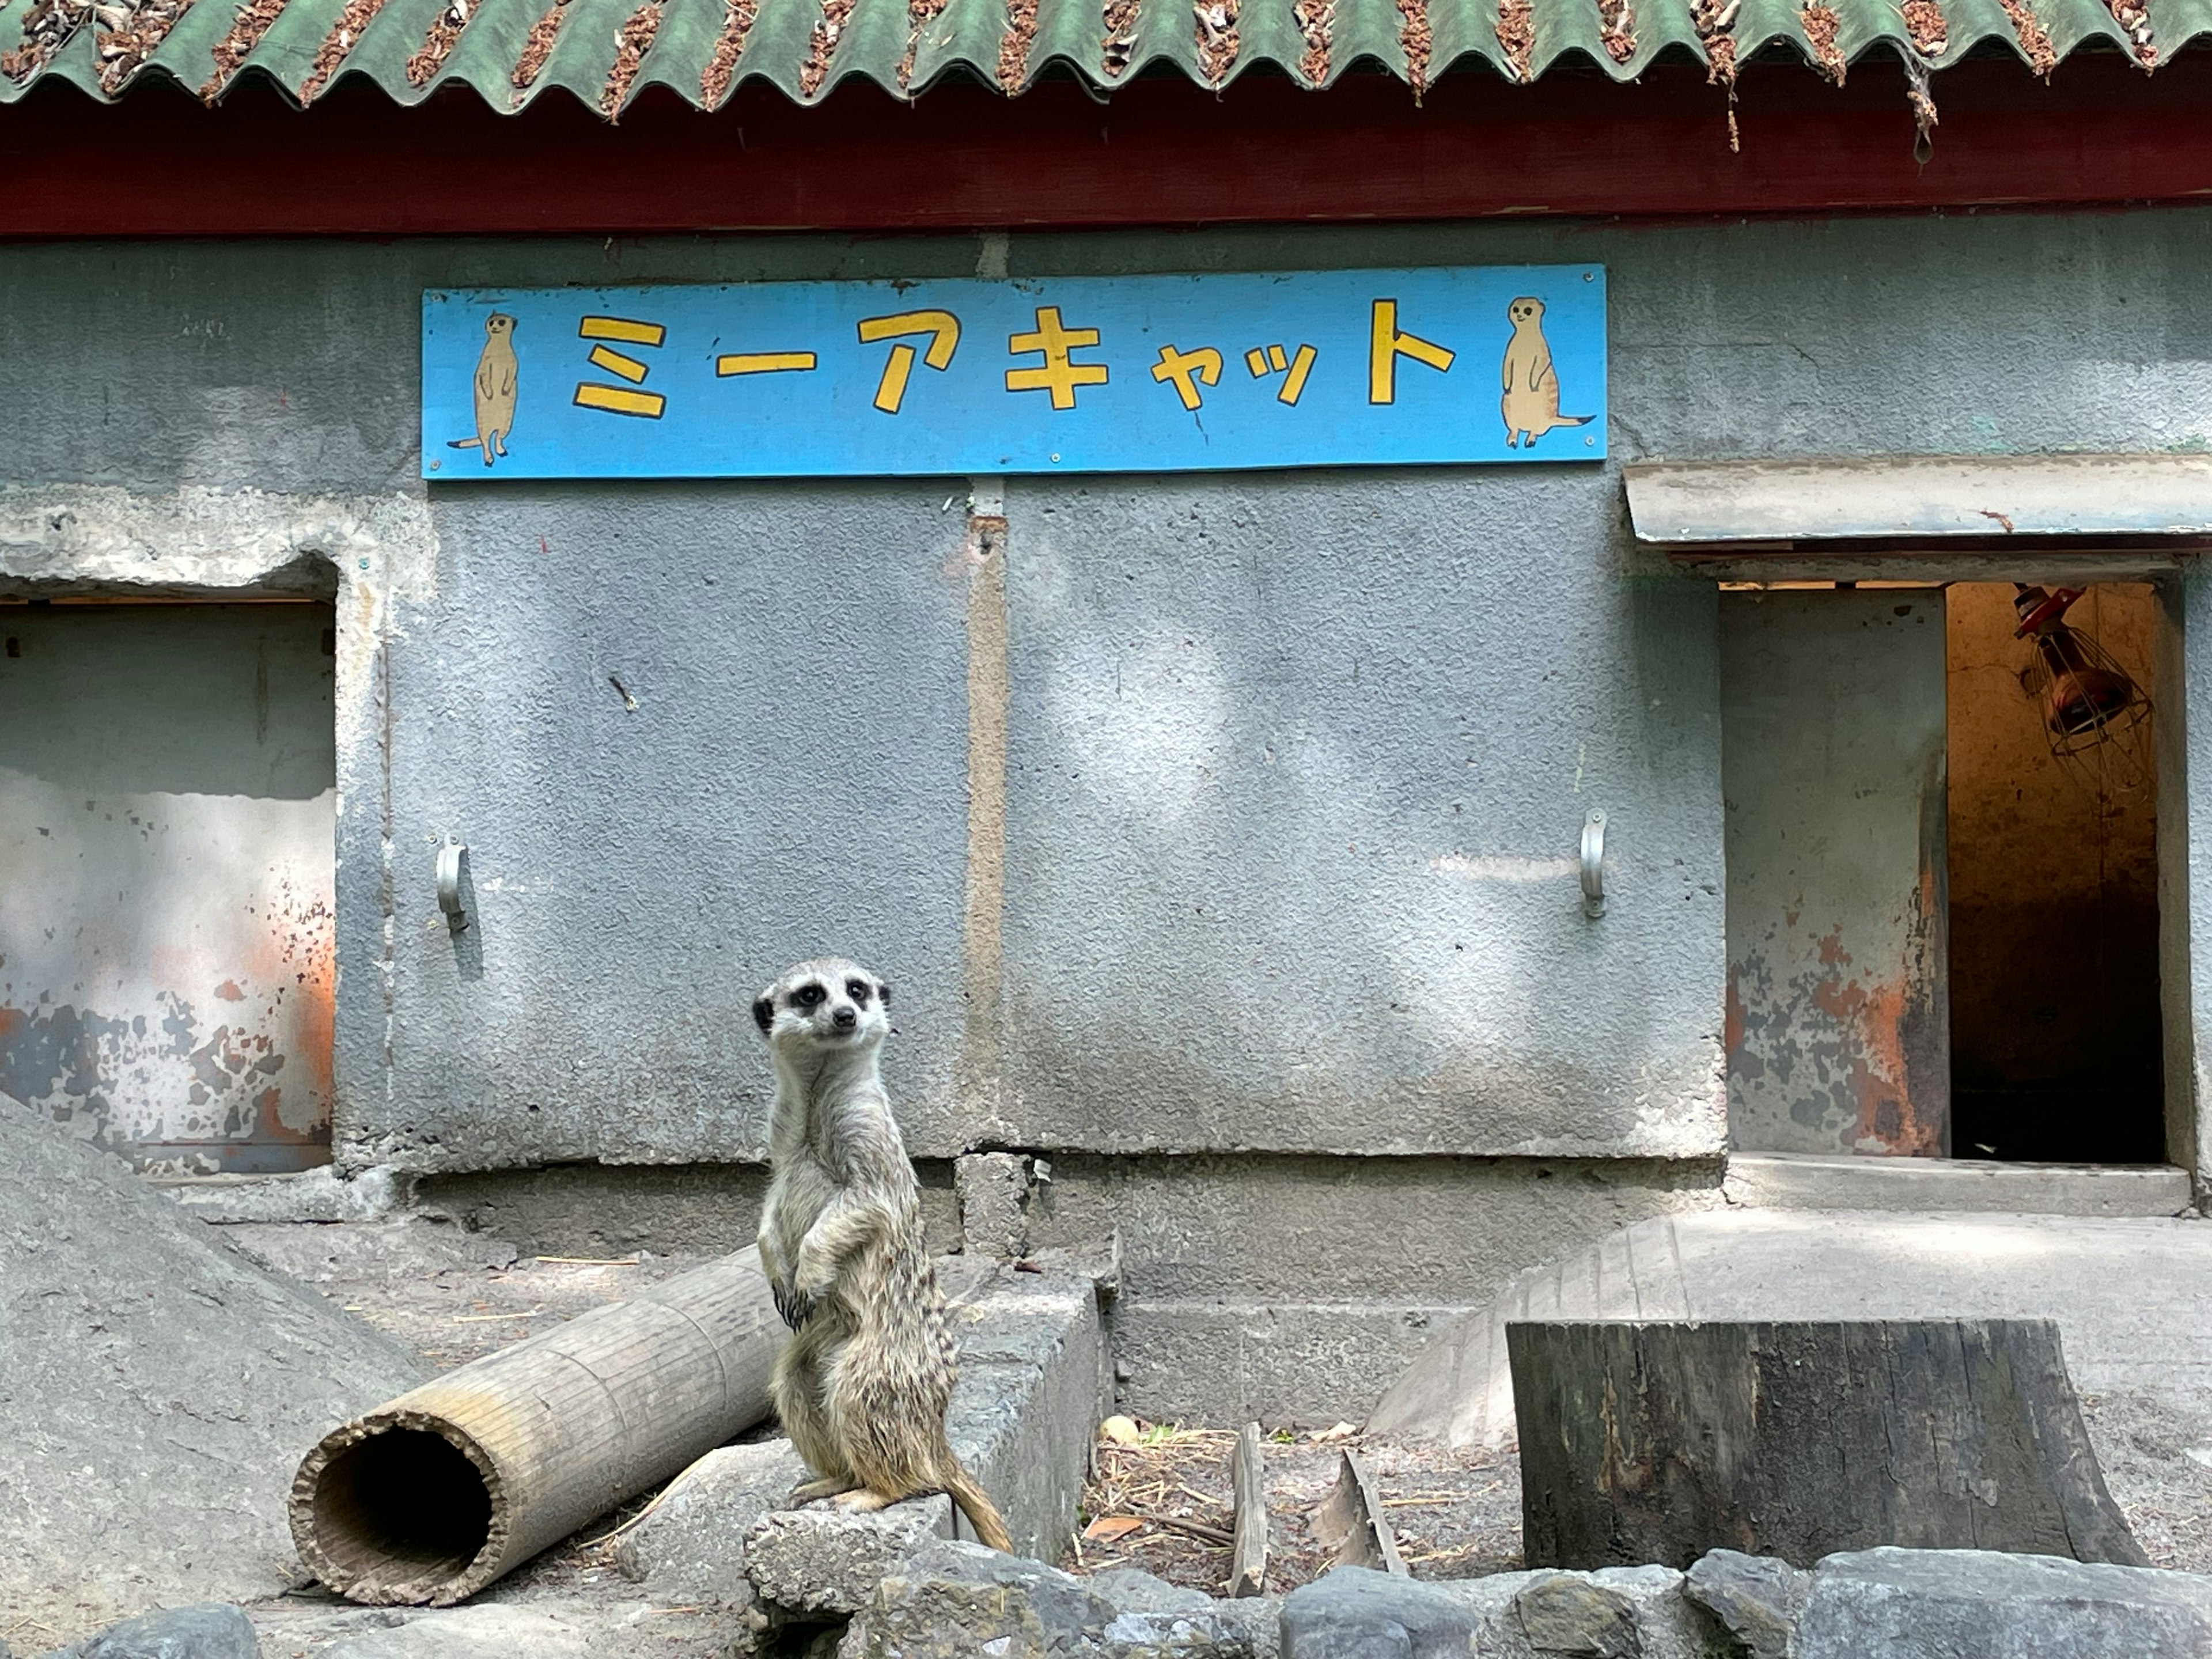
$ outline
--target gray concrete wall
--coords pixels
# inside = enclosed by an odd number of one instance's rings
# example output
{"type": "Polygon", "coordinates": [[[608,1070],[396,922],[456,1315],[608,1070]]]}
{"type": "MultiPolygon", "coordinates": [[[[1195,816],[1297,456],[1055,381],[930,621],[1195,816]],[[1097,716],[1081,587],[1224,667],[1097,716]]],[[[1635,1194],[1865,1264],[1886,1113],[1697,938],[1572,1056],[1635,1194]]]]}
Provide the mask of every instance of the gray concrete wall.
{"type": "MultiPolygon", "coordinates": [[[[1637,457],[2166,448],[2212,443],[2212,210],[1638,228],[1534,224],[971,238],[16,246],[0,256],[0,575],[222,587],[313,564],[338,586],[338,1155],[451,1172],[556,1160],[743,1161],[759,1154],[767,1079],[744,1017],[754,989],[793,956],[830,946],[866,957],[899,984],[898,1029],[885,1062],[917,1152],[938,1158],[982,1143],[1107,1155],[1375,1154],[1307,1195],[1351,1261],[1395,1261],[1402,1213],[1367,1190],[1376,1180],[1493,1201],[1464,1176],[1481,1157],[1615,1158],[1647,1206],[1686,1201],[1663,1161],[1710,1186],[1723,1143],[1722,834],[1714,592],[1628,543],[1616,465],[1637,457]],[[967,522],[969,482],[439,487],[416,482],[418,295],[434,286],[969,274],[1001,257],[1012,274],[1601,259],[1612,289],[1613,465],[1006,482],[1003,534],[967,522]],[[431,856],[448,832],[471,844],[477,924],[457,942],[435,911],[431,856]],[[1611,815],[1610,914],[1583,921],[1571,860],[1590,805],[1611,815]]],[[[1134,1251],[1127,1307],[1292,1306],[1329,1296],[1312,1258],[1259,1249],[1252,1291],[1148,1293],[1134,1251]]],[[[1546,1207],[1459,1258],[1453,1303],[1470,1306],[1564,1240],[1546,1207]]]]}

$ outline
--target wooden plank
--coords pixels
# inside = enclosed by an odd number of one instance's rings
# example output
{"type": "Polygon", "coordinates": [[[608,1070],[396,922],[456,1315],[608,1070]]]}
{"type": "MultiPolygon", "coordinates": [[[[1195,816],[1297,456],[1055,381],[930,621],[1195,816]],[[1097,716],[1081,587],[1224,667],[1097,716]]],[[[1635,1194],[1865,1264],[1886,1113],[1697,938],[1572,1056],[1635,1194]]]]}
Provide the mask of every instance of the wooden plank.
{"type": "Polygon", "coordinates": [[[1581,1569],[1650,1562],[1686,1567],[1716,1547],[1779,1557],[1808,1567],[1827,1553],[1887,1546],[2008,1551],[2143,1566],[2148,1561],[2106,1488],[2065,1368],[2056,1326],[2048,1321],[1960,1320],[1780,1323],[1513,1322],[1507,1326],[1522,1467],[1524,1554],[1528,1565],[1581,1569]]]}
{"type": "Polygon", "coordinates": [[[1228,1592],[1232,1598],[1260,1595],[1264,1586],[1269,1548],[1269,1528],[1259,1424],[1249,1423],[1240,1433],[1231,1461],[1234,1510],[1232,1559],[1228,1592]]]}
{"type": "Polygon", "coordinates": [[[1339,1564],[1356,1565],[1400,1577],[1409,1577],[1369,1470],[1359,1455],[1347,1448],[1342,1454],[1339,1480],[1313,1516],[1315,1534],[1339,1564]]]}

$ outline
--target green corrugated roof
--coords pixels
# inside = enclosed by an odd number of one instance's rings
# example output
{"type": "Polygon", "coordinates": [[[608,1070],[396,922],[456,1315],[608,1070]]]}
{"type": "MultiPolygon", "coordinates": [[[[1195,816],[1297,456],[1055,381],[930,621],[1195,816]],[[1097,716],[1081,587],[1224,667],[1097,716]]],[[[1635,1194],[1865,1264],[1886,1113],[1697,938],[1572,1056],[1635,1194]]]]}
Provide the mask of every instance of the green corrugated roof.
{"type": "Polygon", "coordinates": [[[1065,63],[1103,89],[1164,62],[1202,84],[1218,85],[1264,63],[1316,88],[1361,66],[1377,66],[1418,86],[1474,58],[1510,78],[1531,79],[1563,58],[1579,55],[1621,81],[1635,76],[1668,48],[1726,65],[1781,42],[1832,71],[1881,42],[1902,52],[1911,72],[1941,70],[1984,42],[1996,42],[2040,70],[2087,42],[2108,41],[2149,65],[2212,29],[2212,0],[0,0],[0,102],[12,101],[44,77],[58,77],[105,100],[145,79],[167,76],[214,100],[240,76],[265,75],[304,103],[348,76],[366,76],[398,103],[412,104],[458,79],[500,110],[517,110],[558,88],[612,116],[650,86],[664,83],[695,106],[714,107],[744,81],[764,78],[803,103],[820,99],[848,76],[866,76],[893,91],[918,92],[947,72],[965,70],[1017,93],[1053,64],[1065,63]]]}

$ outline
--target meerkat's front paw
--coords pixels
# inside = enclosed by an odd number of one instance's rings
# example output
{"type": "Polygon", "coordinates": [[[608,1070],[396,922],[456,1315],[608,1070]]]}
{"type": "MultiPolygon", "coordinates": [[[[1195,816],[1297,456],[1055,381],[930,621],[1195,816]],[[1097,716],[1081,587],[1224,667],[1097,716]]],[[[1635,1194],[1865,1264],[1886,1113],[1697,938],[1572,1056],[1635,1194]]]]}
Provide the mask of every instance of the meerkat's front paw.
{"type": "Polygon", "coordinates": [[[793,1292],[781,1279],[772,1279],[770,1282],[773,1300],[778,1315],[787,1325],[795,1332],[802,1322],[794,1310],[795,1299],[793,1292]]]}
{"type": "Polygon", "coordinates": [[[802,1293],[794,1287],[787,1287],[780,1283],[772,1283],[772,1291],[778,1314],[793,1331],[798,1331],[819,1308],[823,1299],[823,1292],[802,1293]]]}

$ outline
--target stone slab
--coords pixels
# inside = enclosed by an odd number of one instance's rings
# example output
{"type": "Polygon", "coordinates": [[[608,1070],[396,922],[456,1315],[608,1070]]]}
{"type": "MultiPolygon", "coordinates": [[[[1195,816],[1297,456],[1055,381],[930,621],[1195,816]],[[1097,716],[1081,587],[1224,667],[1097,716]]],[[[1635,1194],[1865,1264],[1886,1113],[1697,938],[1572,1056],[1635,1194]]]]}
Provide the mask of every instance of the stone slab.
{"type": "MultiPolygon", "coordinates": [[[[1017,1554],[1055,1560],[1072,1538],[1097,1424],[1109,1408],[1110,1364],[1095,1269],[1073,1257],[1056,1255],[1030,1273],[967,1255],[939,1264],[947,1297],[947,1325],[959,1348],[957,1376],[946,1419],[953,1449],[999,1506],[1017,1554]]],[[[932,1537],[973,1536],[967,1522],[941,1495],[912,1501],[871,1515],[851,1515],[826,1502],[768,1514],[765,1503],[745,1528],[730,1530],[743,1507],[762,1501],[767,1482],[726,1485],[729,1499],[671,1518],[663,1533],[698,1522],[700,1535],[680,1547],[687,1558],[704,1559],[719,1534],[765,1603],[781,1613],[814,1616],[850,1613],[864,1605],[887,1570],[932,1537]]],[[[663,1547],[647,1539],[640,1552],[663,1547]]]]}
{"type": "Polygon", "coordinates": [[[711,1601],[749,1606],[756,1592],[748,1571],[745,1539],[760,1518],[787,1502],[790,1491],[809,1475],[805,1463],[787,1440],[780,1439],[718,1448],[690,1467],[665,1488],[651,1510],[616,1546],[618,1570],[659,1599],[682,1603],[711,1601]]]}
{"type": "MultiPolygon", "coordinates": [[[[842,1638],[837,1659],[1258,1659],[1269,1650],[1256,1647],[1240,1625],[1218,1617],[1216,1604],[1168,1608],[1118,1601],[1102,1593],[1102,1585],[1039,1563],[958,1542],[940,1542],[927,1547],[889,1572],[842,1638]]],[[[1136,1601],[1158,1602],[1158,1595],[1140,1589],[1136,1601]]]]}
{"type": "Polygon", "coordinates": [[[1059,1266],[1038,1273],[1004,1268],[973,1297],[948,1309],[948,1326],[959,1346],[959,1370],[946,1420],[952,1447],[999,1505],[1017,1553],[1056,1560],[1073,1533],[1097,1424],[1112,1410],[1111,1358],[1096,1285],[1089,1273],[1059,1266]]]}
{"type": "Polygon", "coordinates": [[[2178,1167],[2039,1164],[1967,1159],[1735,1153],[1729,1158],[1723,1194],[1729,1203],[1747,1207],[1910,1212],[1950,1212],[2101,1217],[2171,1218],[2191,1207],[2189,1172],[2178,1167]]]}
{"type": "Polygon", "coordinates": [[[217,1176],[156,1178],[148,1182],[200,1219],[215,1224],[289,1222],[326,1223],[376,1218],[408,1206],[415,1177],[388,1167],[370,1168],[349,1176],[328,1164],[295,1173],[257,1176],[217,1176]]]}
{"type": "Polygon", "coordinates": [[[742,1558],[745,1574],[761,1597],[787,1614],[850,1615],[866,1604],[886,1574],[929,1541],[953,1537],[953,1510],[949,1498],[933,1493],[869,1513],[848,1513],[823,1500],[800,1510],[775,1510],[761,1516],[743,1535],[742,1558]]]}
{"type": "Polygon", "coordinates": [[[313,1292],[257,1267],[215,1230],[147,1187],[122,1164],[3,1096],[0,1102],[0,1630],[35,1620],[62,1640],[157,1605],[273,1595],[287,1584],[292,1553],[284,1499],[296,1461],[329,1427],[416,1384],[417,1367],[398,1347],[313,1292]]]}
{"type": "Polygon", "coordinates": [[[2145,1569],[2084,1564],[2048,1557],[1885,1548],[1826,1558],[1818,1567],[1789,1653],[1800,1659],[2048,1659],[2112,1656],[2112,1659],[2197,1659],[2212,1653],[2212,1583],[2196,1576],[2145,1569]]]}
{"type": "Polygon", "coordinates": [[[1570,1654],[1582,1659],[1708,1659],[1710,1645],[1703,1616],[1681,1594],[1683,1574],[1665,1567],[1639,1566],[1577,1572],[1539,1571],[1497,1574],[1478,1579],[1440,1582],[1430,1587],[1464,1607],[1474,1620],[1474,1651],[1495,1659],[1549,1659],[1570,1654]]]}

